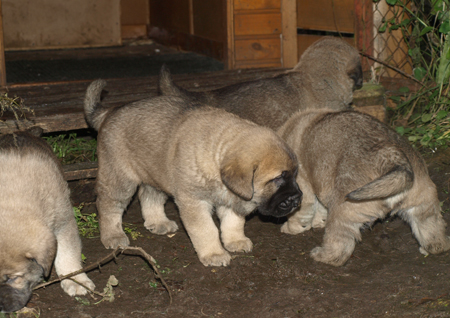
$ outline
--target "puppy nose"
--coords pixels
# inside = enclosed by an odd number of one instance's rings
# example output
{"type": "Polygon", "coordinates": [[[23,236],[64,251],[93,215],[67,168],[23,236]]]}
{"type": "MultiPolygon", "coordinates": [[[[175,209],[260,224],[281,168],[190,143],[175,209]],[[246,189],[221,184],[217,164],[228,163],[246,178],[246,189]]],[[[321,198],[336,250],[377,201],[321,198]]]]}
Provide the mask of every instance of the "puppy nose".
{"type": "Polygon", "coordinates": [[[300,191],[301,192],[291,196],[289,196],[286,200],[281,203],[280,204],[280,208],[285,209],[292,209],[298,207],[301,201],[302,196],[302,192],[300,191]]]}

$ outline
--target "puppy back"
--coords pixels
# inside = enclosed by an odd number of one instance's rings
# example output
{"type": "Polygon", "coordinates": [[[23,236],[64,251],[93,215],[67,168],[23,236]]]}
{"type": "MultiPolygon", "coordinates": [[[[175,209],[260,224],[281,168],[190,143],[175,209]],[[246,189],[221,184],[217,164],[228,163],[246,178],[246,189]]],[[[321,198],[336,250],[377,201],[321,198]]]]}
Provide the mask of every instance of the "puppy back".
{"type": "Polygon", "coordinates": [[[106,81],[102,80],[97,80],[92,82],[87,89],[84,101],[84,106],[85,116],[88,123],[93,128],[98,131],[101,125],[105,118],[107,111],[101,104],[101,93],[103,89],[106,85],[106,81]]]}

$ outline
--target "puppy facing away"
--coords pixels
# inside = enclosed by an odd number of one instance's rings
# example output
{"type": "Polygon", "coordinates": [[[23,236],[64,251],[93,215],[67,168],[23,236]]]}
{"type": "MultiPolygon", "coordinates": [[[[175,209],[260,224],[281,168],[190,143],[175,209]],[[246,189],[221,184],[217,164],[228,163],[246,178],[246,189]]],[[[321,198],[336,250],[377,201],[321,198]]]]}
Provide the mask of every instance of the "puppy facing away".
{"type": "Polygon", "coordinates": [[[413,233],[420,245],[420,252],[424,254],[437,254],[450,249],[450,240],[445,233],[446,224],[441,214],[436,188],[429,176],[425,163],[420,155],[412,148],[410,144],[389,127],[368,115],[353,111],[331,112],[322,110],[297,113],[284,124],[278,131],[295,152],[299,160],[299,170],[297,181],[304,194],[300,210],[293,214],[282,227],[282,233],[297,234],[302,232],[312,224],[316,206],[314,202],[316,196],[329,212],[322,246],[313,249],[310,254],[314,260],[337,266],[343,265],[350,258],[355,246],[355,241],[361,240],[360,228],[386,216],[390,213],[398,215],[410,225],[413,233]]]}
{"type": "Polygon", "coordinates": [[[96,185],[101,241],[107,248],[126,247],[130,243],[122,229],[122,214],[137,188],[146,228],[153,233],[161,235],[178,230],[177,224],[166,217],[163,207],[168,195],[174,198],[184,225],[201,262],[206,266],[227,266],[231,258],[229,252],[252,251],[252,242],[244,234],[245,216],[258,208],[260,213],[280,217],[288,214],[300,204],[301,192],[295,180],[297,172],[297,158],[283,140],[270,129],[262,127],[216,108],[192,106],[179,97],[163,96],[139,101],[116,108],[104,108],[100,103],[100,96],[106,82],[98,79],[88,87],[85,100],[85,114],[90,125],[98,131],[98,156],[99,168],[96,185]],[[211,216],[214,209],[220,220],[221,236],[211,216]]]}
{"type": "MultiPolygon", "coordinates": [[[[68,184],[63,177],[62,168],[49,146],[41,139],[26,132],[15,132],[17,133],[0,136],[0,295],[0,312],[15,312],[26,305],[34,288],[43,278],[49,275],[53,261],[55,261],[55,268],[59,277],[81,269],[81,243],[70,200],[68,184]]],[[[61,282],[62,289],[71,296],[87,294],[87,289],[67,278],[61,282]]],[[[92,290],[95,288],[93,282],[83,273],[72,277],[92,290]]]]}
{"type": "Polygon", "coordinates": [[[163,66],[160,76],[159,89],[162,95],[178,96],[188,100],[224,109],[241,117],[252,121],[260,125],[275,129],[279,128],[291,115],[300,110],[327,108],[334,110],[350,109],[354,90],[363,86],[362,70],[358,51],[343,40],[333,37],[326,37],[314,43],[303,53],[298,64],[291,71],[275,77],[240,83],[210,91],[196,92],[186,90],[178,86],[172,81],[169,71],[163,66]]]}

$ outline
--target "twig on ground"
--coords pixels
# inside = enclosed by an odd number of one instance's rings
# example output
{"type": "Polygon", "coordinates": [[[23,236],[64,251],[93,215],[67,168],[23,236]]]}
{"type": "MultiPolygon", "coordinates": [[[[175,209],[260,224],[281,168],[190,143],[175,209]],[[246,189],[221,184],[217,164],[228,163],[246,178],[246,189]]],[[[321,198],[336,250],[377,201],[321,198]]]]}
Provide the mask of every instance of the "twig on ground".
{"type": "MultiPolygon", "coordinates": [[[[139,255],[149,262],[155,272],[155,276],[159,279],[167,291],[169,295],[170,300],[170,304],[172,304],[172,295],[170,290],[167,284],[161,275],[156,265],[155,259],[147,253],[140,247],[131,247],[121,248],[119,247],[98,261],[70,274],[64,275],[53,280],[38,285],[33,289],[35,290],[65,279],[69,279],[74,276],[89,271],[98,267],[99,269],[105,263],[116,257],[120,254],[122,254],[127,251],[137,251],[139,255]]],[[[103,293],[96,292],[90,289],[83,284],[73,279],[70,279],[81,285],[89,291],[97,295],[104,297],[103,293]]]]}

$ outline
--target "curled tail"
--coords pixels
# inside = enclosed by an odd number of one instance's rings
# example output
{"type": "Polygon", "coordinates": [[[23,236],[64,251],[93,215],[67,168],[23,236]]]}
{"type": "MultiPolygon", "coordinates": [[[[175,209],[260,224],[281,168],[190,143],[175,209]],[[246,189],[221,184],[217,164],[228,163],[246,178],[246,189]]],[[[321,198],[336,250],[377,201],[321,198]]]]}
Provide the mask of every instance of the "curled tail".
{"type": "Polygon", "coordinates": [[[394,165],[389,171],[378,178],[346,195],[347,200],[361,201],[366,200],[384,199],[401,193],[412,188],[414,181],[414,174],[413,169],[409,161],[406,157],[403,157],[401,161],[394,165]]]}
{"type": "Polygon", "coordinates": [[[92,82],[87,89],[84,101],[84,106],[85,116],[88,123],[93,128],[98,131],[103,121],[108,110],[107,108],[103,108],[101,104],[101,93],[103,89],[106,85],[106,81],[102,80],[97,80],[92,82]]]}
{"type": "Polygon", "coordinates": [[[169,70],[165,64],[161,67],[158,84],[159,94],[162,95],[166,95],[179,97],[184,98],[189,98],[190,96],[190,92],[178,86],[174,83],[169,70]]]}

